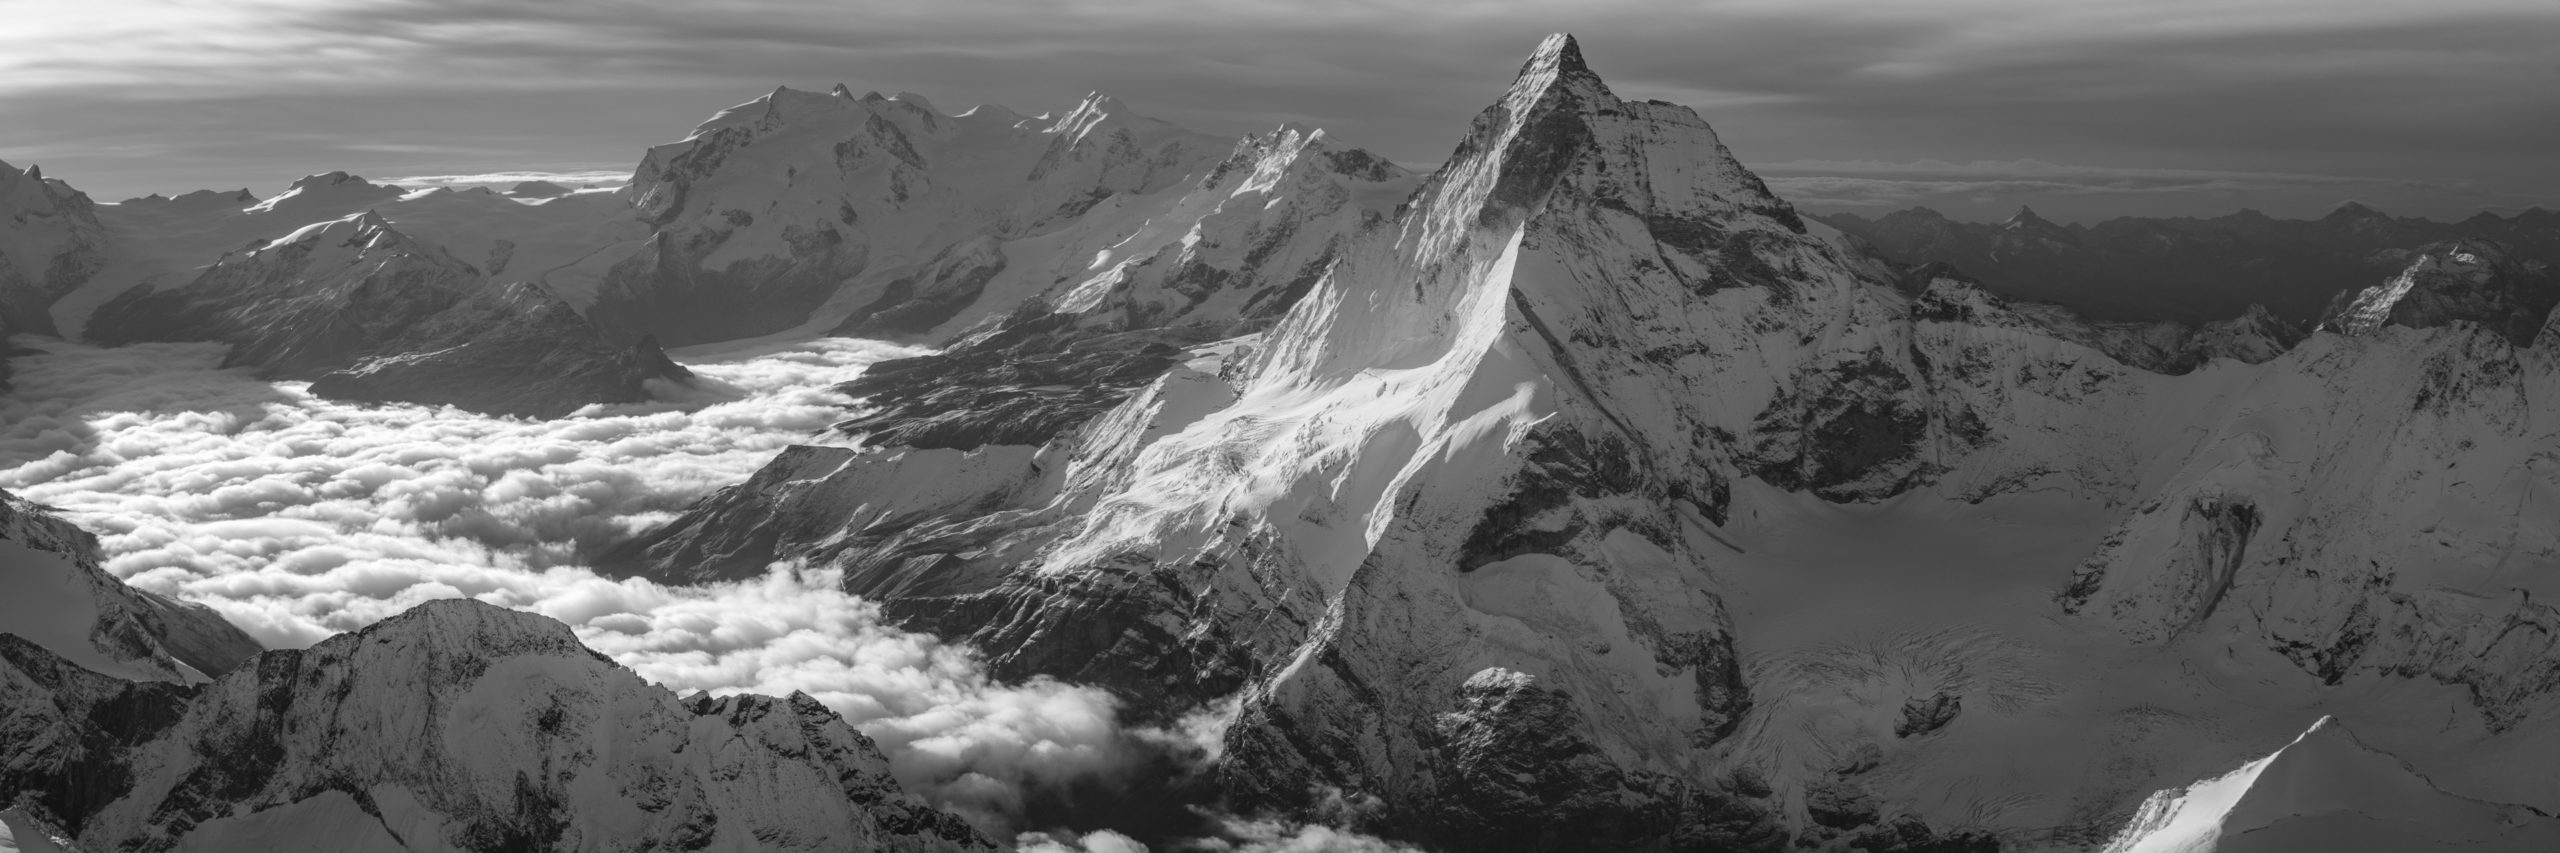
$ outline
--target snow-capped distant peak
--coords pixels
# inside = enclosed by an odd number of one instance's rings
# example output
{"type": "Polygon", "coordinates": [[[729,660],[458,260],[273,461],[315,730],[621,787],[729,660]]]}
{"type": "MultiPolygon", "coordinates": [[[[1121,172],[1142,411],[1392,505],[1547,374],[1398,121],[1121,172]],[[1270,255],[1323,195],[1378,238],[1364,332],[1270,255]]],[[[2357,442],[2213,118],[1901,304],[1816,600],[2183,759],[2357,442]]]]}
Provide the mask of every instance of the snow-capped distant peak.
{"type": "Polygon", "coordinates": [[[379,185],[343,171],[333,171],[304,177],[293,182],[285,191],[246,208],[244,212],[254,214],[274,213],[288,214],[306,210],[342,209],[371,200],[385,200],[399,196],[405,192],[400,187],[379,185]]]}
{"type": "Polygon", "coordinates": [[[297,245],[307,246],[317,252],[335,248],[353,249],[355,255],[387,248],[402,248],[413,242],[410,237],[394,228],[391,223],[374,210],[369,209],[337,219],[313,223],[250,251],[250,255],[255,256],[297,245]]]}
{"type": "Polygon", "coordinates": [[[1117,99],[1097,91],[1088,93],[1079,104],[1055,120],[1049,129],[1050,133],[1067,135],[1079,142],[1094,128],[1114,118],[1125,120],[1131,118],[1125,106],[1117,99]]]}

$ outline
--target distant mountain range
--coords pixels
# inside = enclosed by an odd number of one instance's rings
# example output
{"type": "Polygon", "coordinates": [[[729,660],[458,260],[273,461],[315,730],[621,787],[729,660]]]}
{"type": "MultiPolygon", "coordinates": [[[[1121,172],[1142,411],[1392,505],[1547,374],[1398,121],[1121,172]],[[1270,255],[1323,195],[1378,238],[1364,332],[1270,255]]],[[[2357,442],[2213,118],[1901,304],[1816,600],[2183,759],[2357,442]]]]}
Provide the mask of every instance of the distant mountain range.
{"type": "Polygon", "coordinates": [[[2115,218],[2089,226],[2053,223],[2024,208],[2000,223],[1960,222],[1921,206],[1870,219],[1850,212],[1815,217],[1865,241],[1894,262],[1906,265],[1945,263],[1994,292],[2013,299],[2063,305],[2096,320],[2201,322],[2238,316],[2255,304],[2294,324],[2311,324],[2342,293],[2361,288],[2406,266],[2415,250],[2428,244],[2464,238],[2487,238],[2501,243],[2519,264],[2560,264],[2560,212],[2535,207],[2507,218],[2485,212],[2452,224],[2391,215],[2353,202],[2315,220],[2282,220],[2248,210],[2215,218],[2115,218]]]}

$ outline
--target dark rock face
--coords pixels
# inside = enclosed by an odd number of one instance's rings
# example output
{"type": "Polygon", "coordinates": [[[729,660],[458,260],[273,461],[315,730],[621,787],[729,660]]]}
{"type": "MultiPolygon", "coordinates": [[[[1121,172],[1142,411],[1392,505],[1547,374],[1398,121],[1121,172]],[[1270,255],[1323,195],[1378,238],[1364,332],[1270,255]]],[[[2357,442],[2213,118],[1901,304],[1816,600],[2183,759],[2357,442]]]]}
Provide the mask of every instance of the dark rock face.
{"type": "Polygon", "coordinates": [[[1925,698],[1917,697],[1905,701],[1894,729],[1897,738],[1909,738],[1938,730],[1954,720],[1961,710],[1960,696],[1942,691],[1925,698]]]}
{"type": "Polygon", "coordinates": [[[613,345],[588,320],[536,283],[499,285],[439,247],[413,240],[371,212],[306,229],[283,242],[227,257],[190,284],[176,289],[138,288],[100,307],[89,328],[90,337],[111,344],[145,341],[208,340],[233,344],[225,364],[257,366],[268,377],[313,380],[312,393],[336,399],[450,405],[493,414],[557,418],[588,404],[645,402],[649,381],[687,381],[691,374],[665,357],[653,340],[613,345]]]}
{"type": "Polygon", "coordinates": [[[1661,775],[1623,770],[1578,735],[1572,697],[1539,687],[1520,673],[1494,670],[1470,679],[1460,690],[1453,707],[1427,721],[1435,765],[1446,769],[1438,791],[1420,800],[1419,835],[1453,849],[1533,851],[1587,849],[1637,849],[1693,832],[1733,845],[1723,849],[1754,849],[1753,841],[1774,850],[1783,833],[1728,791],[1699,787],[1661,775]],[[1662,807],[1630,815],[1621,798],[1638,791],[1662,807]]]}
{"type": "Polygon", "coordinates": [[[91,672],[15,635],[0,634],[0,802],[12,802],[55,827],[79,827],[106,805],[130,792],[134,779],[128,751],[166,730],[177,721],[197,689],[162,682],[129,682],[91,672]]]}
{"type": "Polygon", "coordinates": [[[9,340],[15,330],[6,317],[0,317],[0,394],[11,390],[14,371],[11,360],[17,353],[16,347],[9,340]]]}
{"type": "Polygon", "coordinates": [[[668,359],[652,338],[624,348],[608,343],[574,309],[531,282],[522,282],[484,292],[415,326],[383,349],[397,354],[372,357],[346,369],[329,372],[312,382],[311,393],[322,397],[362,402],[403,402],[454,406],[484,413],[554,419],[592,403],[635,403],[650,400],[649,381],[684,382],[693,374],[668,359]]]}
{"type": "Polygon", "coordinates": [[[752,337],[788,329],[803,322],[835,293],[843,280],[865,268],[868,250],[831,229],[807,232],[811,236],[792,242],[784,255],[746,259],[715,268],[705,260],[719,245],[712,232],[659,232],[648,247],[611,267],[587,316],[612,338],[629,342],[652,336],[673,347],[752,337]]]}
{"type": "Polygon", "coordinates": [[[752,578],[761,574],[770,563],[785,556],[784,544],[816,540],[843,521],[829,513],[841,506],[826,479],[856,456],[850,449],[797,445],[786,448],[747,482],[723,488],[694,502],[676,521],[601,551],[590,560],[599,572],[614,576],[638,576],[673,584],[696,584],[752,578]]]}
{"type": "Polygon", "coordinates": [[[2505,244],[2514,261],[2560,262],[2560,213],[2538,209],[2503,218],[2488,214],[2449,224],[2388,216],[2360,205],[2348,205],[2319,220],[2276,220],[2250,210],[2217,218],[2118,218],[2090,226],[2060,226],[2028,214],[1999,224],[1955,222],[1927,208],[1912,208],[1872,219],[1846,213],[1817,217],[1866,241],[1897,263],[1947,262],[1979,280],[1986,288],[2012,299],[2059,304],[2096,320],[2200,322],[2236,316],[2258,303],[2288,323],[2309,326],[2338,295],[2407,267],[2409,254],[2429,244],[2462,238],[2486,238],[2505,244]]]}
{"type": "Polygon", "coordinates": [[[922,335],[948,321],[980,298],[987,282],[1003,271],[1007,260],[992,238],[983,237],[950,247],[919,275],[893,281],[878,298],[859,308],[834,330],[833,334],[875,338],[910,338],[922,335]]]}
{"type": "Polygon", "coordinates": [[[2466,239],[2428,245],[2417,250],[2405,268],[2382,283],[2340,295],[2325,316],[2321,328],[2351,335],[2369,334],[2386,325],[2431,328],[2457,322],[2470,322],[2490,329],[2518,347],[2531,346],[2560,302],[2560,269],[2542,260],[2519,259],[2506,245],[2487,239],[2466,239]]]}
{"type": "Polygon", "coordinates": [[[299,232],[285,241],[226,257],[189,284],[175,289],[137,288],[100,307],[87,330],[90,338],[109,345],[148,341],[220,341],[233,345],[225,366],[253,366],[274,378],[308,379],[354,362],[466,298],[481,285],[480,272],[440,248],[415,241],[370,212],[299,232]]]}
{"type": "Polygon", "coordinates": [[[835,425],[836,429],[880,445],[969,449],[992,444],[1040,445],[1096,417],[1183,359],[1183,347],[1200,342],[1212,332],[1197,328],[1094,332],[1071,316],[1032,309],[1018,313],[993,334],[938,354],[879,362],[836,389],[862,401],[860,413],[835,425]]]}

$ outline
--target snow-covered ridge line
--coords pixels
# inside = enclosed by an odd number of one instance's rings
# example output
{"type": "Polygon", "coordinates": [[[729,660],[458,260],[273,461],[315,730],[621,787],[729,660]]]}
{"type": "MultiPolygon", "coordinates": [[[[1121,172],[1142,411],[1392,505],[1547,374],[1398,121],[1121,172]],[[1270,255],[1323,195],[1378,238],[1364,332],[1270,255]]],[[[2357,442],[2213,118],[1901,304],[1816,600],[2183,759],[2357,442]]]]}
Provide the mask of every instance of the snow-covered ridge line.
{"type": "Polygon", "coordinates": [[[126,679],[193,683],[223,673],[263,650],[257,642],[208,608],[129,587],[101,567],[103,556],[95,536],[37,505],[0,490],[0,632],[15,635],[81,667],[126,679]]]}
{"type": "Polygon", "coordinates": [[[0,675],[14,704],[10,716],[45,733],[13,750],[8,776],[35,782],[30,790],[74,793],[34,799],[35,816],[90,849],[581,849],[670,842],[707,850],[854,849],[893,851],[993,850],[994,845],[956,816],[933,810],[898,788],[876,746],[808,695],[679,698],[589,650],[558,621],[467,600],[444,599],[299,651],[276,651],[197,690],[172,692],[61,670],[39,652],[0,646],[0,675]],[[68,768],[116,781],[92,787],[45,776],[68,768]]]}

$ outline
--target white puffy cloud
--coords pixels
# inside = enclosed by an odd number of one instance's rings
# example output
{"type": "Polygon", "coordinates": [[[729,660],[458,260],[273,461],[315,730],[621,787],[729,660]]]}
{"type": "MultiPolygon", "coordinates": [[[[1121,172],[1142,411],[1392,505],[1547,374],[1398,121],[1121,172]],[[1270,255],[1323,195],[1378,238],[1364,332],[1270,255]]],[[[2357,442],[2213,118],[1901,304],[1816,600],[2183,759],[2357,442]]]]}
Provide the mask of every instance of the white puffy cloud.
{"type": "Polygon", "coordinates": [[[784,445],[815,441],[846,402],[827,385],[900,348],[852,340],[822,340],[692,356],[688,366],[726,391],[707,404],[597,407],[555,422],[507,419],[415,406],[362,407],[309,397],[297,383],[262,383],[245,371],[218,369],[220,346],[164,343],[109,350],[37,341],[49,354],[19,359],[18,390],[0,399],[0,488],[53,505],[102,537],[110,571],[138,586],[207,603],[272,647],[301,647],[432,599],[465,596],[560,618],[600,652],[677,691],[811,693],[879,741],[903,783],[1003,833],[1029,790],[1114,770],[1166,735],[1123,730],[1113,700],[1102,691],[1048,681],[996,683],[970,650],[883,625],[874,604],[841,592],[836,575],[779,565],[759,580],[693,589],[600,577],[578,563],[582,551],[659,522],[709,490],[742,480],[784,445]]]}
{"type": "MultiPolygon", "coordinates": [[[[150,344],[111,349],[20,337],[45,354],[17,359],[17,391],[0,396],[0,487],[53,506],[102,537],[110,571],[137,586],[206,603],[272,647],[302,647],[436,598],[468,597],[559,618],[596,650],[675,691],[810,693],[879,742],[902,783],[1002,836],[1022,829],[1034,797],[1213,760],[1236,704],[1200,709],[1164,731],[1123,726],[1115,699],[1102,690],[1043,679],[1010,685],[991,678],[973,650],[883,624],[876,604],[842,592],[840,574],[784,563],[755,580],[693,588],[600,577],[580,563],[582,553],[667,519],[692,500],[750,475],[784,445],[822,441],[846,400],[827,389],[869,362],[907,352],[882,343],[835,339],[678,352],[707,388],[688,402],[594,407],[555,422],[502,418],[410,405],[363,407],[310,397],[299,383],[263,383],[245,370],[220,368],[220,345],[150,344]]],[[[1223,820],[1217,837],[1174,840],[1177,850],[1384,851],[1385,842],[1323,827],[1223,820]]],[[[1125,833],[1098,830],[1025,835],[1024,848],[1123,853],[1148,849],[1125,833]]]]}

